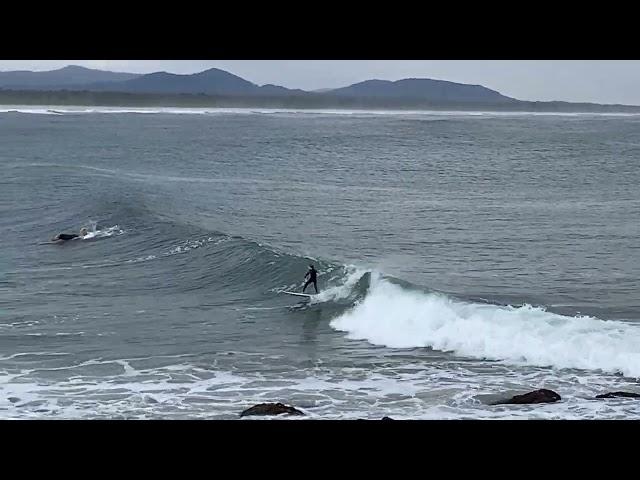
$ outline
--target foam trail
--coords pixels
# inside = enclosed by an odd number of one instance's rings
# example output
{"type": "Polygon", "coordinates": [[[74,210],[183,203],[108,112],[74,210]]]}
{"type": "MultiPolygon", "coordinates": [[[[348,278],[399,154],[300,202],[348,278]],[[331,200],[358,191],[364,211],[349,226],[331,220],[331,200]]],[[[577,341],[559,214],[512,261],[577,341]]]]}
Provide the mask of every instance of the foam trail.
{"type": "Polygon", "coordinates": [[[349,338],[366,340],[373,344],[396,348],[429,347],[436,350],[453,352],[457,355],[485,359],[506,361],[510,363],[603,371],[622,374],[632,377],[640,377],[640,326],[622,321],[605,321],[590,317],[567,317],[529,306],[509,307],[468,303],[453,300],[443,295],[408,291],[373,274],[369,294],[351,310],[333,320],[330,325],[337,330],[348,332],[349,338]]]}

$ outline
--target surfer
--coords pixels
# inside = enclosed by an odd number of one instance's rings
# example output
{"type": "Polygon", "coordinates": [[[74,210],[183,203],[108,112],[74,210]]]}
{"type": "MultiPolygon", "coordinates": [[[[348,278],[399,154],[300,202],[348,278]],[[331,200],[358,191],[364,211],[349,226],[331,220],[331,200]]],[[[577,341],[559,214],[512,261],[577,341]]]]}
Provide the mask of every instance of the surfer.
{"type": "Polygon", "coordinates": [[[82,229],[81,227],[79,234],[67,234],[63,233],[59,234],[52,238],[52,241],[64,241],[71,240],[77,238],[81,238],[85,237],[88,233],[87,229],[83,227],[82,229]]]}
{"type": "Polygon", "coordinates": [[[320,293],[318,292],[317,281],[317,272],[314,267],[313,265],[310,265],[308,270],[304,277],[306,281],[303,288],[302,292],[304,293],[307,287],[310,283],[313,283],[315,290],[316,293],[320,293]]]}

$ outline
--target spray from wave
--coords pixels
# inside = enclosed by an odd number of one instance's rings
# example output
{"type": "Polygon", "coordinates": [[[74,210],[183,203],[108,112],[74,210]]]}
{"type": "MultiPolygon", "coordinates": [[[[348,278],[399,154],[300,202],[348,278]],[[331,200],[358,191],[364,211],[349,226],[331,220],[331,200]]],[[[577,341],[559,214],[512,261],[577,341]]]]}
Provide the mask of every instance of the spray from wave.
{"type": "Polygon", "coordinates": [[[98,226],[97,222],[90,222],[87,235],[81,238],[83,240],[87,240],[99,238],[105,238],[110,237],[116,235],[122,235],[125,231],[118,226],[120,225],[114,225],[110,227],[104,227],[98,226]]]}
{"type": "Polygon", "coordinates": [[[313,297],[309,303],[316,304],[328,302],[339,302],[343,300],[350,300],[355,299],[362,290],[363,284],[368,280],[369,270],[350,265],[340,270],[337,274],[330,277],[324,282],[329,286],[313,297]]]}
{"type": "Polygon", "coordinates": [[[330,324],[334,329],[348,333],[348,338],[366,340],[373,344],[396,348],[426,347],[463,356],[520,364],[605,371],[640,378],[640,328],[634,324],[618,321],[605,321],[590,317],[567,317],[526,305],[521,307],[506,307],[457,301],[441,294],[427,293],[407,290],[384,279],[378,274],[373,274],[368,294],[351,309],[333,320],[330,324]]]}

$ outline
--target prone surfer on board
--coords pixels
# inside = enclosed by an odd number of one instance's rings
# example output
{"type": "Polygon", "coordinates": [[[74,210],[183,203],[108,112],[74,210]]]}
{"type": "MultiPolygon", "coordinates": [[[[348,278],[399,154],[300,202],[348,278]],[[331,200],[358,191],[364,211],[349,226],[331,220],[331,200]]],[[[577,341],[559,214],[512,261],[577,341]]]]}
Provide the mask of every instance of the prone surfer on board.
{"type": "Polygon", "coordinates": [[[88,233],[87,229],[85,228],[81,228],[79,234],[68,234],[62,233],[57,235],[50,240],[54,242],[57,241],[64,241],[71,240],[77,238],[81,238],[85,237],[88,233]]]}
{"type": "Polygon", "coordinates": [[[320,293],[318,292],[317,281],[317,272],[314,267],[313,265],[310,265],[308,270],[304,277],[306,281],[302,290],[303,294],[310,283],[313,283],[315,290],[316,293],[320,293]]]}

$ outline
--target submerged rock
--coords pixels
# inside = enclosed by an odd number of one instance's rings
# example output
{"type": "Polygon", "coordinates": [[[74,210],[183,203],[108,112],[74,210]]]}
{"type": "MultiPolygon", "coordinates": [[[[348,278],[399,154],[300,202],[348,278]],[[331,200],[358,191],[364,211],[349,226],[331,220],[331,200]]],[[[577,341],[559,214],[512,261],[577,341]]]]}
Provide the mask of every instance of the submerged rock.
{"type": "Polygon", "coordinates": [[[291,406],[288,406],[281,403],[264,403],[256,405],[245,410],[240,414],[240,417],[255,415],[279,415],[283,414],[292,415],[304,415],[304,413],[291,406]]]}
{"type": "Polygon", "coordinates": [[[609,392],[605,394],[598,395],[594,398],[600,399],[615,398],[640,398],[640,394],[631,392],[616,391],[618,392],[609,392]]]}
{"type": "Polygon", "coordinates": [[[537,390],[520,395],[515,395],[510,399],[496,402],[494,405],[509,404],[528,404],[549,403],[553,403],[561,400],[561,396],[552,390],[544,389],[537,390]]]}

